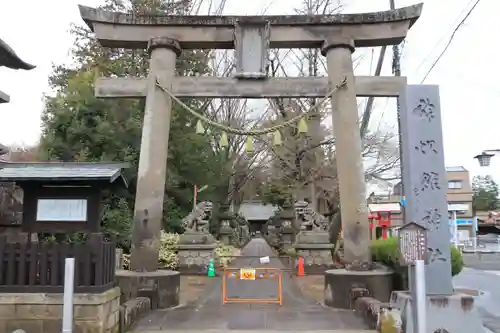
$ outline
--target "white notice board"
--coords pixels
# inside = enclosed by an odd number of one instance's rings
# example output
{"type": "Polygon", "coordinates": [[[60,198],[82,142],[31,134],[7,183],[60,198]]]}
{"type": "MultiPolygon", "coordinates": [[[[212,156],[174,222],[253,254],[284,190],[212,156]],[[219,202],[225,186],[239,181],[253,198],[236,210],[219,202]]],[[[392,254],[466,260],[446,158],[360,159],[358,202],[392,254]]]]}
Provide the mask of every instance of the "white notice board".
{"type": "Polygon", "coordinates": [[[87,221],[87,199],[38,199],[37,204],[37,208],[36,221],[87,221]]]}

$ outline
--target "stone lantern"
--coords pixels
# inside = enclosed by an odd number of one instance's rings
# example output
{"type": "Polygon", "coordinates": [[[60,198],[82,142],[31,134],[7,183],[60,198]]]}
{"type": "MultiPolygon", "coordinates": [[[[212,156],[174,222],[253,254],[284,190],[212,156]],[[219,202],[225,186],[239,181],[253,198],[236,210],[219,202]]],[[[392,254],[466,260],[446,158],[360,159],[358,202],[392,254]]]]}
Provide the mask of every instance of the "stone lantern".
{"type": "Polygon", "coordinates": [[[282,238],[283,246],[285,250],[292,247],[294,241],[295,235],[294,223],[295,217],[294,211],[292,206],[286,203],[278,213],[280,223],[282,238]]]}
{"type": "Polygon", "coordinates": [[[221,204],[218,213],[217,218],[220,222],[219,236],[221,241],[226,245],[231,245],[233,241],[233,227],[231,224],[233,217],[232,213],[230,211],[230,205],[226,204],[221,204]]]}

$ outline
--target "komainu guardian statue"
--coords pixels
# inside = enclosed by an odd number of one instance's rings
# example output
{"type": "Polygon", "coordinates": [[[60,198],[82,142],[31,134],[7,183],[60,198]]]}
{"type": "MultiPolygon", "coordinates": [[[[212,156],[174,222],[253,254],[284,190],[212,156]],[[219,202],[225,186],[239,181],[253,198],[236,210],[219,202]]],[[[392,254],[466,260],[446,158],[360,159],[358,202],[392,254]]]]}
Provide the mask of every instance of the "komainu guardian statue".
{"type": "Polygon", "coordinates": [[[321,273],[334,266],[333,256],[337,241],[340,223],[340,212],[333,213],[330,217],[326,217],[313,210],[310,204],[305,201],[297,201],[294,206],[296,225],[300,230],[295,239],[294,247],[298,255],[304,258],[304,266],[306,273],[321,273]]]}
{"type": "Polygon", "coordinates": [[[184,218],[182,222],[184,233],[179,238],[178,254],[179,258],[179,270],[184,273],[205,274],[210,261],[214,257],[213,252],[216,246],[216,240],[210,232],[210,222],[214,208],[212,202],[204,201],[198,203],[191,213],[184,218]]]}
{"type": "Polygon", "coordinates": [[[328,220],[322,215],[314,211],[309,203],[305,201],[297,201],[294,206],[296,218],[296,223],[299,225],[299,229],[305,231],[326,231],[328,228],[328,220]]]}
{"type": "Polygon", "coordinates": [[[209,233],[209,224],[210,218],[212,214],[213,208],[213,203],[206,201],[204,201],[197,204],[194,210],[182,220],[182,226],[186,233],[209,233]]]}

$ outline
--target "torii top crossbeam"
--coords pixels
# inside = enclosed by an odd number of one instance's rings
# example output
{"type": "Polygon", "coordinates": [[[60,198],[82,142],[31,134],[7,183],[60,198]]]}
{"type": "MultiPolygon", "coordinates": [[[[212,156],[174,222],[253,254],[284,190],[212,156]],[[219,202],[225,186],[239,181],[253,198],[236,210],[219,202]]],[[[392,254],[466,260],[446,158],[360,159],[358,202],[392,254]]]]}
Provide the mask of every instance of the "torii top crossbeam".
{"type": "Polygon", "coordinates": [[[167,36],[177,39],[182,49],[229,49],[234,48],[235,26],[242,23],[260,25],[264,22],[269,25],[269,48],[319,48],[326,40],[339,37],[352,39],[356,47],[369,47],[400,44],[406,36],[409,29],[421,15],[423,3],[388,11],[357,14],[317,15],[250,16],[196,16],[162,15],[136,15],[102,10],[83,6],[79,6],[80,12],[83,19],[96,35],[100,43],[107,47],[134,48],[146,48],[151,36],[167,36]]]}

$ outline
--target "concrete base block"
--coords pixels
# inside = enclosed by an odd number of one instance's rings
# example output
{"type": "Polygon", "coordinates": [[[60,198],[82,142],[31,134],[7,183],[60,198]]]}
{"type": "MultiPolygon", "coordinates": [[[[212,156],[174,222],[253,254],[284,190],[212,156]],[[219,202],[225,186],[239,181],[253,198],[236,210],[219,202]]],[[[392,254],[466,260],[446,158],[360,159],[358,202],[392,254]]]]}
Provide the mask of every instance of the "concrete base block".
{"type": "Polygon", "coordinates": [[[206,275],[207,273],[209,263],[211,259],[214,259],[214,249],[216,248],[216,244],[215,243],[211,244],[182,244],[178,246],[179,268],[179,272],[184,275],[184,274],[193,275],[206,275]]]}
{"type": "MultiPolygon", "coordinates": [[[[458,293],[453,295],[431,295],[427,296],[427,332],[432,333],[437,332],[460,333],[483,332],[484,330],[478,310],[475,304],[475,298],[468,295],[458,293]]],[[[407,291],[394,291],[391,297],[391,306],[399,308],[401,311],[402,331],[408,333],[415,333],[413,322],[413,304],[411,294],[407,291]]]]}
{"type": "Polygon", "coordinates": [[[174,307],[179,305],[180,277],[180,273],[176,271],[166,270],[158,270],[154,272],[139,272],[124,270],[116,270],[116,276],[118,284],[121,289],[121,304],[139,297],[146,297],[150,299],[152,309],[162,309],[174,307]]]}
{"type": "Polygon", "coordinates": [[[329,244],[329,236],[328,232],[322,231],[301,231],[296,235],[295,242],[297,244],[329,244]]]}
{"type": "Polygon", "coordinates": [[[334,267],[333,263],[332,252],[334,245],[330,244],[327,232],[317,231],[300,231],[296,237],[296,241],[293,245],[296,251],[297,255],[304,259],[304,272],[307,274],[323,274],[325,270],[330,269],[334,267]]]}
{"type": "Polygon", "coordinates": [[[352,309],[354,306],[354,301],[357,297],[364,296],[369,296],[382,302],[388,302],[390,298],[392,289],[392,279],[393,271],[381,267],[376,269],[368,271],[355,271],[343,269],[332,269],[325,271],[325,305],[336,308],[345,309],[352,309]],[[366,290],[368,295],[359,295],[358,290],[366,290]]]}
{"type": "Polygon", "coordinates": [[[212,244],[216,243],[216,241],[212,234],[207,233],[195,232],[185,232],[185,233],[179,236],[179,244],[185,244],[189,245],[189,244],[193,245],[198,244],[212,244]]]}

